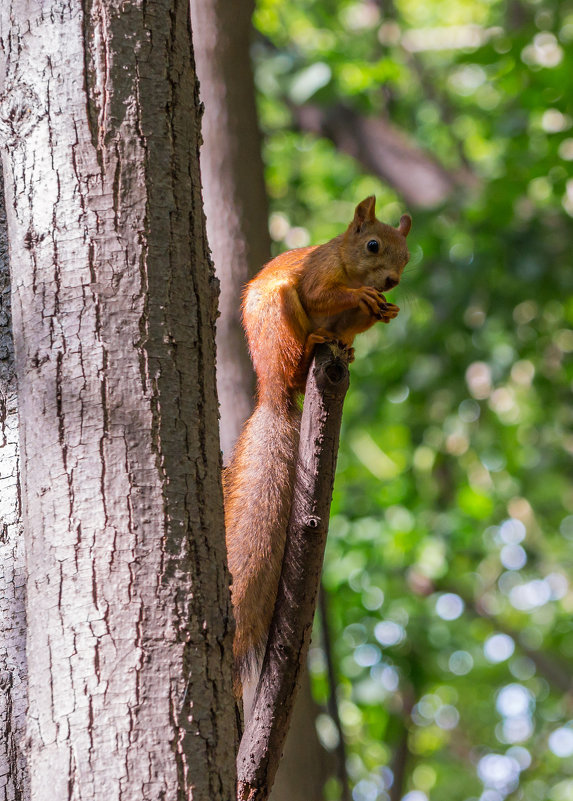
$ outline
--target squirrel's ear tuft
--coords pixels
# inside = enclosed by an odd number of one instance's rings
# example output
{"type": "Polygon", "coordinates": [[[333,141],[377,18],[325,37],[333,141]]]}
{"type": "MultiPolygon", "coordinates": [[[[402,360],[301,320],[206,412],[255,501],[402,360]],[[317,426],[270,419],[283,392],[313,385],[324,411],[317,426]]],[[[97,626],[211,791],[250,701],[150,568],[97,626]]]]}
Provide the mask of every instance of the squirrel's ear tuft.
{"type": "Polygon", "coordinates": [[[412,220],[410,216],[405,214],[400,218],[400,222],[398,228],[399,232],[406,238],[412,226],[412,220]]]}
{"type": "Polygon", "coordinates": [[[376,198],[372,195],[363,200],[356,208],[354,218],[351,227],[358,233],[361,229],[362,225],[366,222],[371,222],[375,221],[375,208],[376,198]]]}

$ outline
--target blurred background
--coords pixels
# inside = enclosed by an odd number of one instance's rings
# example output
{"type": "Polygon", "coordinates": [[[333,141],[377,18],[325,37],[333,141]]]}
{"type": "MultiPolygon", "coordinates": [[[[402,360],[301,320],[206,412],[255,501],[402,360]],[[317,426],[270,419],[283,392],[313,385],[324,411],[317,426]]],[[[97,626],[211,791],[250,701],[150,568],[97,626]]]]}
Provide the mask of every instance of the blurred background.
{"type": "Polygon", "coordinates": [[[375,193],[378,218],[396,225],[402,212],[412,213],[411,258],[400,286],[388,296],[402,311],[392,325],[375,327],[358,338],[343,426],[324,575],[324,607],[310,651],[312,693],[320,708],[316,723],[320,742],[340,760],[324,788],[324,798],[363,801],[567,801],[573,800],[573,587],[573,430],[573,294],[573,3],[542,0],[395,0],[258,0],[254,10],[254,72],[273,253],[330,239],[346,228],[357,202],[375,193]]]}

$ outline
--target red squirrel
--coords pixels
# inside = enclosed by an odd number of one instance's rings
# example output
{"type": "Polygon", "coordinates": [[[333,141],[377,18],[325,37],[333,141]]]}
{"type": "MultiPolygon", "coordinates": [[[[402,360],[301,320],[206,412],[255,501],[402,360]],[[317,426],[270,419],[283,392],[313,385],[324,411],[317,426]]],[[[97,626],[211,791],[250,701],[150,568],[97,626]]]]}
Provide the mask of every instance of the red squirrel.
{"type": "Polygon", "coordinates": [[[231,591],[236,627],[234,650],[236,689],[262,659],[275,603],[292,500],[295,461],[297,455],[300,418],[298,398],[303,391],[314,347],[320,342],[335,341],[350,350],[355,336],[380,321],[387,323],[397,315],[400,308],[387,302],[382,292],[396,287],[409,257],[406,241],[412,218],[403,214],[397,229],[383,223],[375,218],[375,196],[369,196],[356,207],[354,217],[346,231],[325,244],[288,251],[271,260],[246,286],[242,302],[243,322],[257,379],[256,405],[239,438],[232,457],[223,474],[227,552],[232,581],[231,591]]]}

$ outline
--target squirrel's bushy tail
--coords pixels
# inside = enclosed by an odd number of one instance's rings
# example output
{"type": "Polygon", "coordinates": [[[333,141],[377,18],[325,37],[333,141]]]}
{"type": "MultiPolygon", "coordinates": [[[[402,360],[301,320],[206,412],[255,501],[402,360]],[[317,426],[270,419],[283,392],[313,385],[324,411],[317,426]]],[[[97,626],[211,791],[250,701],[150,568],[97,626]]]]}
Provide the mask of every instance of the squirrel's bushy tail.
{"type": "Polygon", "coordinates": [[[234,650],[236,675],[245,678],[262,660],[275,602],[282,563],[286,533],[291,507],[294,468],[298,449],[300,422],[300,411],[294,402],[287,398],[279,403],[262,398],[245,426],[236,446],[230,463],[223,473],[228,560],[233,581],[231,590],[236,627],[234,650]]]}

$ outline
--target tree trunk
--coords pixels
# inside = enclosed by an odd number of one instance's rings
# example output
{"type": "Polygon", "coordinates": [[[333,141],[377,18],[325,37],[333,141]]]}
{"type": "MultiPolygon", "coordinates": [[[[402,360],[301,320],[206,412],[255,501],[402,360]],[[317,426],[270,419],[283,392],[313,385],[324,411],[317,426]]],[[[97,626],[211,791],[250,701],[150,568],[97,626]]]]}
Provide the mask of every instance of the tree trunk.
{"type": "Polygon", "coordinates": [[[251,414],[254,389],[254,379],[240,319],[240,299],[244,284],[270,259],[270,239],[268,231],[268,210],[263,174],[253,78],[249,50],[252,31],[251,22],[254,0],[241,0],[231,3],[220,0],[191,0],[191,14],[194,28],[197,68],[205,110],[203,121],[203,146],[201,150],[201,164],[208,235],[217,274],[221,282],[220,315],[217,325],[218,394],[221,407],[221,443],[224,456],[228,457],[246,419],[251,414]]]}
{"type": "Polygon", "coordinates": [[[214,360],[215,283],[208,262],[198,163],[198,106],[187,5],[174,2],[91,0],[85,2],[5,0],[0,8],[4,146],[20,420],[23,504],[28,576],[29,759],[33,800],[230,799],[234,794],[235,721],[231,687],[231,621],[224,545],[214,360]]]}
{"type": "Polygon", "coordinates": [[[21,523],[17,400],[11,318],[8,248],[2,170],[0,165],[0,694],[0,801],[27,800],[29,795],[24,749],[27,696],[26,653],[25,580],[24,547],[21,523]]]}
{"type": "MultiPolygon", "coordinates": [[[[201,98],[205,105],[202,127],[201,167],[209,244],[212,250],[217,275],[221,283],[220,316],[217,322],[217,384],[221,416],[221,441],[224,457],[228,458],[245,421],[251,412],[254,393],[254,376],[248,355],[240,317],[240,299],[243,286],[270,258],[270,239],[268,231],[268,211],[255,100],[255,91],[249,50],[252,32],[251,20],[254,0],[244,0],[231,4],[216,0],[191,0],[195,51],[201,98]]],[[[287,739],[284,757],[278,772],[272,795],[273,801],[321,798],[330,760],[318,740],[315,727],[316,707],[312,702],[308,674],[304,674],[301,694],[293,712],[292,730],[287,739]]],[[[246,714],[257,682],[247,689],[246,714]]]]}

